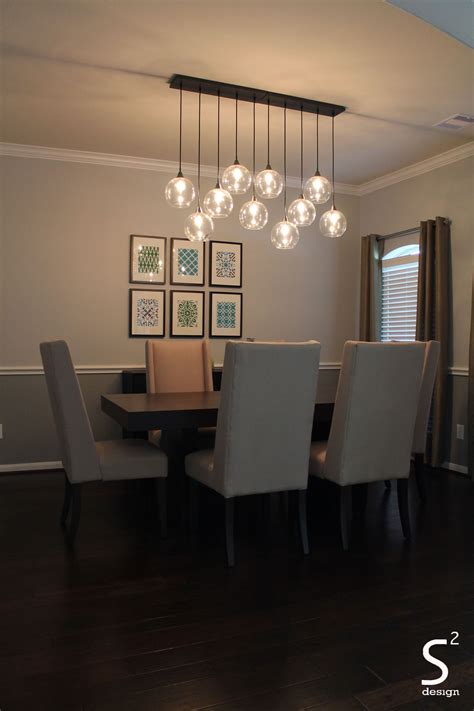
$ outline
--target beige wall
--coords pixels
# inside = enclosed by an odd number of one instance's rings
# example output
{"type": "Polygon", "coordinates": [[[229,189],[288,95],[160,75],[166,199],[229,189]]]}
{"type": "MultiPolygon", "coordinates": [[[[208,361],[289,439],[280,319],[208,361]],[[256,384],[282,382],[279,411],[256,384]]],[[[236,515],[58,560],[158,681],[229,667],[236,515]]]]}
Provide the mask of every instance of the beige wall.
{"type": "MultiPolygon", "coordinates": [[[[4,248],[1,272],[4,312],[1,321],[0,368],[40,366],[38,343],[44,339],[65,338],[70,344],[74,360],[78,366],[144,365],[144,340],[128,338],[129,238],[131,233],[182,237],[185,213],[167,207],[162,193],[169,176],[151,171],[37,159],[2,157],[4,216],[2,220],[4,248]]],[[[359,198],[341,194],[337,203],[347,216],[349,227],[343,240],[324,239],[316,226],[301,231],[301,240],[295,251],[279,252],[270,244],[270,227],[257,234],[241,229],[236,212],[229,220],[217,224],[215,239],[244,242],[243,288],[244,302],[243,337],[298,339],[316,338],[322,342],[322,361],[339,362],[344,341],[357,335],[357,302],[359,246],[359,198]]],[[[57,450],[42,376],[0,376],[0,421],[4,428],[4,439],[0,441],[0,463],[56,460],[57,450]]],[[[115,434],[112,423],[98,410],[99,394],[120,388],[117,375],[81,375],[96,438],[115,434]]],[[[214,340],[211,345],[215,362],[223,361],[224,341],[214,340]]],[[[270,225],[281,218],[282,202],[271,206],[270,225]]],[[[204,180],[204,189],[213,186],[213,180],[204,180]]],[[[323,377],[332,382],[332,373],[323,377]]],[[[297,192],[290,190],[290,200],[297,192]]]]}

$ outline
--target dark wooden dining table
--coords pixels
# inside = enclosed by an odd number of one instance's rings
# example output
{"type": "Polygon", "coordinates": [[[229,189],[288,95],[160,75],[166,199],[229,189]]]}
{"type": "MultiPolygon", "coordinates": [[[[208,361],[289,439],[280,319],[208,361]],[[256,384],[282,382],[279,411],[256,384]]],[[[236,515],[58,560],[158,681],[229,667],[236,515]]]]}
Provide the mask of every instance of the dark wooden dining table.
{"type": "MultiPolygon", "coordinates": [[[[132,433],[154,430],[189,429],[216,426],[220,399],[221,391],[205,392],[164,393],[158,394],[134,393],[101,395],[101,410],[114,419],[126,431],[132,433]]],[[[318,439],[327,438],[333,411],[333,403],[326,397],[323,402],[316,398],[314,418],[313,437],[318,439]]]]}

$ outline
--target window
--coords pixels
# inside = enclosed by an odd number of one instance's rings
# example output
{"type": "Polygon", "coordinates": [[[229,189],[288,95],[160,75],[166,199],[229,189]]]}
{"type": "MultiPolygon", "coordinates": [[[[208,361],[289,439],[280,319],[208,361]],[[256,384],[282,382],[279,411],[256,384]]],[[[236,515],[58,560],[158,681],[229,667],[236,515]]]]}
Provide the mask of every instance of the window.
{"type": "Polygon", "coordinates": [[[382,294],[381,317],[381,341],[414,341],[416,336],[417,294],[419,251],[419,244],[409,244],[392,249],[382,257],[382,294]]]}

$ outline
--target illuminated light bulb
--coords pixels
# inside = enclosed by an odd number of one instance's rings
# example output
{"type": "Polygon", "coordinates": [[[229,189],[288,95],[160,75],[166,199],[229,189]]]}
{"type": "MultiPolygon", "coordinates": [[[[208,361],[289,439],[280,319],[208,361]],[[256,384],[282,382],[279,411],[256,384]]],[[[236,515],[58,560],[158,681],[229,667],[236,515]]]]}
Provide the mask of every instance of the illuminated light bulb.
{"type": "Polygon", "coordinates": [[[268,221],[268,211],[265,205],[254,198],[253,199],[244,203],[241,208],[239,214],[239,219],[241,224],[245,229],[252,230],[259,230],[264,228],[268,221]]]}
{"type": "Polygon", "coordinates": [[[223,189],[218,184],[215,188],[210,190],[206,195],[203,202],[204,210],[211,218],[216,219],[226,218],[231,214],[233,207],[233,201],[232,197],[228,191],[223,189]]]}
{"type": "Polygon", "coordinates": [[[193,183],[182,175],[178,174],[178,176],[169,181],[165,189],[165,198],[169,205],[176,208],[186,208],[190,206],[194,200],[196,195],[193,183]]]}
{"type": "Polygon", "coordinates": [[[191,241],[204,242],[212,234],[214,227],[212,219],[206,214],[202,212],[201,208],[198,208],[198,210],[187,217],[184,226],[184,231],[187,238],[191,241]]]}
{"type": "Polygon", "coordinates": [[[347,228],[347,221],[343,213],[333,207],[321,216],[320,223],[320,230],[324,236],[334,238],[341,237],[345,232],[347,228]]]}
{"type": "Polygon", "coordinates": [[[328,179],[327,179],[317,173],[307,180],[304,189],[304,194],[306,198],[316,204],[322,204],[328,201],[331,195],[331,184],[328,179]]]}
{"type": "Polygon", "coordinates": [[[252,176],[250,172],[246,167],[241,165],[237,160],[232,165],[227,167],[222,174],[222,185],[230,194],[243,194],[248,191],[252,183],[252,176]]]}
{"type": "Polygon", "coordinates": [[[300,195],[300,197],[293,201],[290,205],[288,211],[288,217],[289,221],[298,226],[309,226],[314,222],[316,215],[316,210],[313,203],[300,195]]]}
{"type": "Polygon", "coordinates": [[[261,198],[268,199],[273,199],[279,196],[282,191],[284,183],[282,176],[268,165],[267,168],[258,173],[255,180],[255,188],[257,193],[261,198]]]}
{"type": "Polygon", "coordinates": [[[273,227],[271,234],[271,241],[276,248],[284,250],[293,249],[297,244],[299,240],[299,232],[297,227],[286,219],[279,222],[273,227]]]}

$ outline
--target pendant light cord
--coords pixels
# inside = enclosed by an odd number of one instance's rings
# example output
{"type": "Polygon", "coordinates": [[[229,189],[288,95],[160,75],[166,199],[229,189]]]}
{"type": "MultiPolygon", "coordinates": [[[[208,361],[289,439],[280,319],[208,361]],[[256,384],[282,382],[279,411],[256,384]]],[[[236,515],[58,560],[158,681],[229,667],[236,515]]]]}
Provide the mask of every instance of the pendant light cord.
{"type": "Polygon", "coordinates": [[[285,102],[284,109],[284,216],[287,221],[287,189],[286,185],[287,181],[286,179],[287,167],[287,156],[286,158],[287,148],[286,144],[287,142],[287,127],[286,112],[287,108],[285,102]]]}
{"type": "Polygon", "coordinates": [[[301,195],[303,198],[303,177],[304,169],[303,165],[304,157],[304,149],[303,126],[303,108],[301,105],[300,114],[300,179],[301,195]]]}
{"type": "Polygon", "coordinates": [[[334,111],[332,114],[332,209],[335,209],[335,182],[334,178],[335,172],[334,168],[335,162],[335,158],[334,135],[334,111]]]}
{"type": "Polygon", "coordinates": [[[180,89],[179,112],[179,164],[178,177],[183,177],[182,170],[182,83],[180,83],[180,89]]]}
{"type": "Polygon", "coordinates": [[[252,184],[253,200],[256,197],[255,192],[255,181],[256,159],[256,98],[254,95],[253,106],[253,179],[252,184]]]}
{"type": "Polygon", "coordinates": [[[217,93],[218,102],[217,100],[217,173],[216,188],[220,188],[220,89],[217,93]]]}
{"type": "Polygon", "coordinates": [[[266,168],[267,170],[271,169],[270,158],[270,99],[268,99],[267,102],[267,164],[266,168]]]}
{"type": "Polygon", "coordinates": [[[316,175],[319,175],[319,108],[317,109],[316,132],[316,154],[317,162],[316,171],[316,175]]]}
{"type": "Polygon", "coordinates": [[[236,93],[235,98],[235,163],[238,163],[238,93],[236,93]]]}
{"type": "Polygon", "coordinates": [[[201,209],[200,200],[200,192],[201,162],[201,97],[202,91],[201,93],[201,86],[199,89],[198,112],[198,211],[202,210],[201,209]]]}

